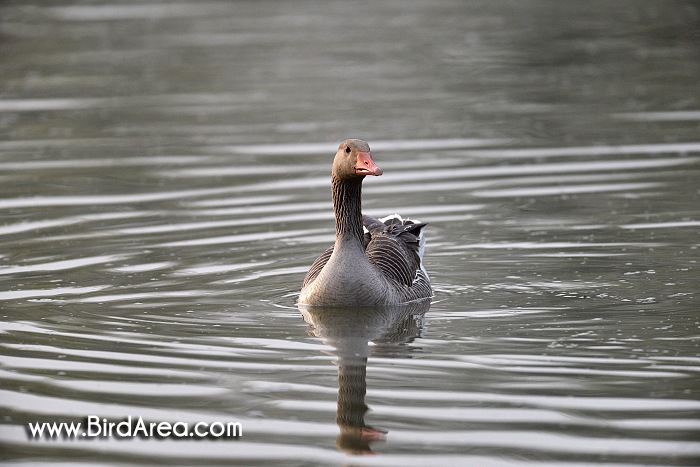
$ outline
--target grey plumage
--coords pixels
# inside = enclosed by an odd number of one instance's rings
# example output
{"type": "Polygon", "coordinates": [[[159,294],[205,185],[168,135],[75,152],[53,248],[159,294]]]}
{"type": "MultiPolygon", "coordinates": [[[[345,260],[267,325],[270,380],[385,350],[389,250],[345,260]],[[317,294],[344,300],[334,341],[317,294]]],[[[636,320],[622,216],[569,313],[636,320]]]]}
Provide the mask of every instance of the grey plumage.
{"type": "MultiPolygon", "coordinates": [[[[428,224],[401,218],[398,214],[379,219],[364,214],[362,218],[364,229],[363,243],[368,260],[378,268],[386,278],[394,284],[404,298],[404,302],[430,297],[432,293],[429,278],[422,265],[421,253],[424,242],[423,228],[428,224]]],[[[304,279],[302,289],[315,280],[332,255],[334,247],[330,247],[323,252],[313,263],[304,279]]]]}
{"type": "Polygon", "coordinates": [[[334,306],[372,306],[395,305],[432,297],[432,292],[428,276],[421,262],[424,244],[423,229],[426,225],[418,221],[406,220],[397,215],[379,219],[361,215],[361,189],[363,179],[368,175],[379,176],[384,172],[374,164],[368,145],[365,141],[349,139],[341,143],[333,161],[331,185],[336,232],[336,240],[334,246],[326,250],[315,260],[304,279],[299,298],[299,304],[334,306]]]}

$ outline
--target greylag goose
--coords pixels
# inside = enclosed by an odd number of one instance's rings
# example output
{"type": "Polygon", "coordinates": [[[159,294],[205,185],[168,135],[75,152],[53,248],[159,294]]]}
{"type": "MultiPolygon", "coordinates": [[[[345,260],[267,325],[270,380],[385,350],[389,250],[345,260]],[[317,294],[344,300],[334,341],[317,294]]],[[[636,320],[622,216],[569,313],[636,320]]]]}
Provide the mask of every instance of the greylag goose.
{"type": "Polygon", "coordinates": [[[341,143],[333,160],[332,175],[332,194],[336,233],[335,243],[315,260],[304,279],[298,302],[302,304],[332,306],[372,306],[401,304],[433,296],[429,278],[421,263],[424,249],[423,223],[402,218],[396,214],[380,220],[361,214],[361,185],[366,175],[380,176],[383,172],[373,161],[369,146],[364,140],[348,139],[341,143]]]}

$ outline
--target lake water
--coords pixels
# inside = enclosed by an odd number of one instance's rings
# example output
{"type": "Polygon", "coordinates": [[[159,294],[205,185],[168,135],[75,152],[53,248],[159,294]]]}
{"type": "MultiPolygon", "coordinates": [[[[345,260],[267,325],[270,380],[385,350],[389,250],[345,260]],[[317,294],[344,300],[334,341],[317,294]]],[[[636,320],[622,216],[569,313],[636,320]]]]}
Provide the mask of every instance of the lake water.
{"type": "Polygon", "coordinates": [[[700,26],[700,6],[695,1],[501,1],[273,2],[16,2],[0,5],[0,458],[5,464],[350,465],[697,465],[700,461],[700,26]],[[367,139],[384,176],[365,180],[363,210],[378,217],[396,212],[428,222],[426,262],[436,294],[431,304],[371,310],[300,309],[294,304],[303,276],[314,258],[334,240],[329,173],[336,146],[347,137],[367,139]],[[30,439],[29,422],[85,422],[90,415],[111,423],[140,417],[147,422],[240,423],[243,435],[235,439],[120,438],[30,439]]]}

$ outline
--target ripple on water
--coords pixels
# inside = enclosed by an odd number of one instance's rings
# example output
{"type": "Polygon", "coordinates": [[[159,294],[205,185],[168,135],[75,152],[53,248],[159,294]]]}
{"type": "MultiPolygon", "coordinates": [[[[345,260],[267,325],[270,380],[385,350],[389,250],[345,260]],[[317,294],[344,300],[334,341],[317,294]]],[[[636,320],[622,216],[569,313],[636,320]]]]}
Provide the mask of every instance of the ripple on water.
{"type": "Polygon", "coordinates": [[[659,8],[649,2],[568,3],[566,10],[545,2],[357,2],[350,8],[340,2],[229,2],[120,3],[4,2],[0,7],[3,59],[0,107],[0,216],[0,393],[2,454],[8,461],[36,463],[454,466],[578,465],[695,465],[700,457],[700,424],[697,298],[698,210],[697,8],[686,1],[659,8]],[[329,173],[332,156],[348,128],[368,140],[384,176],[365,180],[363,209],[373,215],[401,214],[428,222],[426,262],[437,294],[428,312],[338,314],[296,309],[293,304],[307,266],[334,240],[329,173]],[[244,436],[235,442],[160,440],[29,440],[25,424],[37,421],[78,421],[91,414],[113,421],[139,415],[149,422],[242,422],[244,436]]]}
{"type": "MultiPolygon", "coordinates": [[[[367,182],[365,211],[378,216],[395,211],[429,222],[428,263],[433,266],[436,299],[424,325],[410,341],[393,346],[379,340],[366,346],[366,422],[389,431],[383,443],[375,443],[378,465],[423,465],[425,461],[461,464],[467,459],[494,464],[484,453],[498,452],[501,459],[658,460],[672,458],[682,464],[700,455],[698,402],[662,387],[691,388],[699,371],[697,359],[660,354],[664,344],[694,338],[650,315],[651,336],[638,331],[648,323],[630,308],[622,315],[618,305],[656,306],[663,295],[649,286],[639,296],[635,280],[662,276],[664,268],[640,263],[651,250],[669,248],[673,240],[657,234],[698,227],[695,218],[674,219],[611,215],[588,221],[547,200],[602,206],[618,193],[637,194],[639,199],[667,189],[669,181],[657,178],[659,171],[673,177],[697,164],[697,156],[673,154],[693,146],[660,145],[607,148],[474,149],[504,142],[467,140],[413,141],[398,149],[391,140],[373,144],[374,152],[385,152],[387,176],[367,182]],[[436,162],[418,170],[398,152],[426,151],[421,160],[436,162]],[[642,389],[659,383],[658,395],[650,398],[642,389]]],[[[327,442],[338,434],[338,371],[344,357],[332,340],[316,338],[295,310],[274,305],[293,302],[298,284],[314,256],[334,240],[327,172],[311,162],[295,165],[284,162],[294,155],[326,155],[332,144],[313,145],[236,145],[228,148],[232,153],[269,159],[233,169],[226,155],[149,162],[129,157],[122,163],[164,183],[143,193],[105,193],[95,196],[41,195],[0,199],[0,210],[34,209],[41,217],[22,218],[0,227],[0,237],[16,249],[28,249],[27,233],[39,233],[30,243],[42,253],[3,257],[0,276],[38,285],[0,292],[2,302],[53,311],[38,324],[29,318],[3,323],[2,404],[19,424],[3,427],[3,438],[16,451],[27,446],[21,423],[93,413],[114,420],[135,413],[152,420],[213,421],[230,418],[242,423],[246,434],[233,451],[219,444],[196,459],[270,461],[276,459],[341,463],[349,460],[327,442]]],[[[182,461],[189,454],[170,442],[118,444],[106,439],[98,448],[125,459],[141,456],[182,461]]],[[[75,168],[75,159],[35,169],[51,174],[75,168]]],[[[94,453],[94,447],[77,443],[68,447],[83,455],[94,453]]],[[[104,165],[89,159],[86,167],[119,167],[116,157],[104,165]]],[[[18,162],[7,167],[17,171],[33,168],[18,162]]]]}

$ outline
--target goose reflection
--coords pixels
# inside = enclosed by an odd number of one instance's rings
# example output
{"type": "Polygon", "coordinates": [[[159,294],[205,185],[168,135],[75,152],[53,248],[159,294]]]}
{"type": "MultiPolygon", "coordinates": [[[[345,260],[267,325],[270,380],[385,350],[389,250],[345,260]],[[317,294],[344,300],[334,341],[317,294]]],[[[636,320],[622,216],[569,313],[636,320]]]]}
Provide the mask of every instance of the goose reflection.
{"type": "Polygon", "coordinates": [[[336,421],[340,430],[336,443],[337,447],[346,452],[356,454],[371,454],[370,443],[382,439],[386,431],[366,425],[364,419],[369,407],[365,404],[367,360],[369,356],[380,357],[397,357],[407,355],[411,350],[408,344],[421,335],[423,328],[423,316],[430,306],[429,299],[404,305],[376,307],[346,308],[299,305],[304,320],[309,324],[308,333],[313,336],[322,338],[326,344],[332,346],[337,357],[339,391],[338,396],[336,421]]]}

